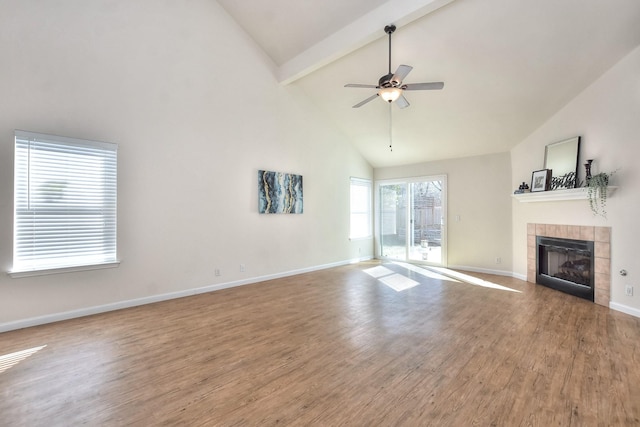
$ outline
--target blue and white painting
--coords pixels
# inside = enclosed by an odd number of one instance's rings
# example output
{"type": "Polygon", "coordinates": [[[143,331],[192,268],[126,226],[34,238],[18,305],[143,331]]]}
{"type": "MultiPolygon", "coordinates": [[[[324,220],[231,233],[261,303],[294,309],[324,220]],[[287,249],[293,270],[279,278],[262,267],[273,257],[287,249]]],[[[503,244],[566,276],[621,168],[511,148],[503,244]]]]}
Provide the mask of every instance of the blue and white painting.
{"type": "Polygon", "coordinates": [[[272,213],[303,214],[303,186],[302,175],[293,174],[278,172],[258,170],[259,206],[259,213],[272,213]]]}

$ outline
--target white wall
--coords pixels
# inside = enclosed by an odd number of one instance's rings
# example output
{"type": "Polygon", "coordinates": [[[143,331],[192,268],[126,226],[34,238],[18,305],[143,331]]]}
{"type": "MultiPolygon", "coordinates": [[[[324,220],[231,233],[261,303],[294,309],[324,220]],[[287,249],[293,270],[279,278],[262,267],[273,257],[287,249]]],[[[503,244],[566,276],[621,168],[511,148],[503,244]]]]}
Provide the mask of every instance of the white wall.
{"type": "Polygon", "coordinates": [[[512,191],[509,178],[511,174],[509,153],[496,154],[438,161],[391,168],[375,168],[374,175],[377,180],[447,174],[447,200],[448,204],[447,223],[447,259],[449,267],[511,275],[511,204],[509,195],[512,191]],[[496,265],[496,258],[501,258],[501,263],[496,265]],[[458,215],[461,221],[455,220],[458,215]]]}
{"type": "MultiPolygon", "coordinates": [[[[593,173],[617,171],[610,184],[620,187],[607,202],[607,219],[592,215],[586,200],[565,202],[526,203],[513,202],[513,232],[514,272],[518,275],[526,276],[526,226],[528,222],[539,223],[611,226],[612,230],[611,256],[612,262],[611,307],[640,316],[640,269],[637,264],[640,229],[637,222],[640,215],[640,175],[638,171],[638,159],[640,155],[640,48],[637,48],[608,71],[537,130],[511,151],[512,165],[512,187],[516,188],[521,181],[530,182],[532,171],[542,169],[544,164],[544,148],[546,144],[577,135],[582,136],[580,165],[584,164],[586,159],[594,159],[593,173]],[[633,284],[635,291],[634,297],[625,297],[624,284],[633,284]],[[623,268],[630,273],[624,278],[617,273],[623,268]]],[[[580,179],[584,179],[584,167],[580,166],[580,179]]]]}
{"type": "Polygon", "coordinates": [[[27,320],[154,296],[330,265],[372,255],[371,241],[349,242],[349,176],[372,178],[372,170],[340,132],[330,126],[295,86],[281,87],[275,82],[271,64],[214,0],[181,1],[159,0],[115,1],[109,0],[3,1],[0,19],[0,95],[0,271],[9,271],[12,263],[13,189],[13,129],[18,129],[119,143],[118,253],[122,262],[119,268],[15,279],[0,273],[0,325],[23,325],[27,320]],[[258,215],[257,210],[257,169],[298,173],[304,176],[304,215],[258,215]],[[216,267],[223,273],[219,278],[213,274],[216,267]],[[246,265],[246,273],[238,271],[241,263],[246,265]]]}

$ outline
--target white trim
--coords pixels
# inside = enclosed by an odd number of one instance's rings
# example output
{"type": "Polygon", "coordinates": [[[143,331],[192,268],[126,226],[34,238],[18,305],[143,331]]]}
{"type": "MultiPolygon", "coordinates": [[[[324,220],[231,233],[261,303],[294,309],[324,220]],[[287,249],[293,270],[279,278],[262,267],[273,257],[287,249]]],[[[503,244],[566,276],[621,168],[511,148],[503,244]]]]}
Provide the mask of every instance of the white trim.
{"type": "MultiPolygon", "coordinates": [[[[520,202],[541,202],[558,201],[581,200],[586,200],[588,197],[587,187],[578,187],[580,188],[545,191],[528,193],[513,194],[512,197],[520,202]]],[[[613,195],[618,188],[617,186],[607,186],[607,196],[609,197],[613,195]]]]}
{"type": "Polygon", "coordinates": [[[495,270],[491,269],[479,268],[468,266],[450,265],[445,268],[452,270],[459,270],[480,273],[490,274],[502,276],[509,276],[509,277],[513,276],[513,272],[502,270],[495,270]]]}
{"type": "MultiPolygon", "coordinates": [[[[640,309],[635,308],[622,304],[614,302],[609,302],[609,308],[613,310],[621,312],[640,318],[640,309]]],[[[526,275],[516,274],[518,273],[512,273],[512,277],[523,280],[523,281],[527,281],[526,275]]]]}
{"type": "Polygon", "coordinates": [[[21,278],[26,277],[48,275],[53,274],[74,272],[92,270],[112,268],[119,267],[120,261],[106,263],[77,266],[34,270],[25,270],[21,271],[19,270],[6,272],[12,278],[21,278]]]}
{"type": "Polygon", "coordinates": [[[373,208],[373,181],[369,179],[355,177],[351,176],[350,179],[349,192],[350,190],[350,208],[349,206],[350,213],[349,220],[350,218],[349,240],[351,241],[367,239],[373,238],[373,215],[374,217],[373,208]],[[368,192],[368,204],[366,212],[354,212],[353,200],[352,199],[354,186],[364,187],[368,192]],[[352,235],[353,232],[352,215],[360,215],[364,213],[368,215],[368,220],[367,235],[352,235]]]}
{"type": "MultiPolygon", "coordinates": [[[[451,270],[460,270],[474,272],[485,273],[513,277],[522,280],[526,282],[527,280],[526,275],[523,275],[512,272],[498,270],[494,270],[464,266],[448,266],[447,268],[451,270]]],[[[629,315],[640,318],[640,309],[639,309],[622,304],[614,302],[609,302],[609,308],[616,311],[622,312],[629,315]]]]}
{"type": "MultiPolygon", "coordinates": [[[[112,303],[108,304],[24,319],[0,324],[0,333],[66,320],[123,309],[205,293],[235,287],[316,271],[367,261],[373,259],[372,257],[361,257],[348,260],[295,270],[236,281],[223,283],[179,291],[112,303]]],[[[448,269],[485,273],[513,277],[526,281],[526,276],[506,271],[483,269],[466,266],[449,266],[448,269]]],[[[640,318],[640,309],[613,302],[609,302],[609,308],[636,317],[640,318]]]]}
{"type": "Polygon", "coordinates": [[[356,263],[368,261],[374,259],[372,256],[363,256],[365,257],[354,258],[349,261],[349,264],[356,264],[356,263]]]}
{"type": "MultiPolygon", "coordinates": [[[[441,262],[436,264],[424,262],[419,265],[442,267],[448,267],[447,251],[448,245],[448,177],[444,172],[443,174],[427,175],[411,177],[397,178],[377,180],[374,181],[374,185],[375,192],[373,197],[374,203],[374,250],[375,258],[390,261],[401,261],[382,256],[381,249],[381,230],[380,185],[404,184],[407,185],[407,193],[409,195],[408,184],[429,181],[434,181],[438,180],[442,181],[443,185],[441,197],[442,208],[441,241],[441,262]]],[[[406,206],[407,236],[408,243],[410,230],[409,223],[410,211],[409,206],[406,206]]],[[[416,263],[415,260],[407,260],[402,262],[416,263]]],[[[406,258],[409,258],[407,246],[407,254],[406,258]]]]}
{"type": "Polygon", "coordinates": [[[14,191],[13,264],[10,277],[22,277],[80,270],[76,267],[104,268],[117,263],[117,144],[104,142],[15,130],[14,147],[14,191]]]}
{"type": "Polygon", "coordinates": [[[57,135],[47,134],[34,132],[15,129],[14,132],[15,136],[25,140],[33,139],[65,143],[77,144],[85,146],[89,146],[117,150],[118,146],[117,143],[93,140],[68,137],[57,135]]]}
{"type": "Polygon", "coordinates": [[[511,275],[514,278],[519,279],[525,281],[527,281],[527,276],[525,275],[513,272],[511,275]]]}
{"type": "Polygon", "coordinates": [[[145,297],[117,302],[74,310],[19,320],[0,324],[0,333],[35,326],[66,320],[97,314],[128,308],[210,292],[250,284],[316,271],[336,267],[342,266],[366,260],[371,258],[360,258],[305,268],[279,273],[212,285],[145,297]]]}
{"type": "Polygon", "coordinates": [[[636,317],[640,318],[640,309],[638,309],[621,304],[613,302],[609,302],[609,308],[613,310],[619,311],[630,315],[636,317]]]}

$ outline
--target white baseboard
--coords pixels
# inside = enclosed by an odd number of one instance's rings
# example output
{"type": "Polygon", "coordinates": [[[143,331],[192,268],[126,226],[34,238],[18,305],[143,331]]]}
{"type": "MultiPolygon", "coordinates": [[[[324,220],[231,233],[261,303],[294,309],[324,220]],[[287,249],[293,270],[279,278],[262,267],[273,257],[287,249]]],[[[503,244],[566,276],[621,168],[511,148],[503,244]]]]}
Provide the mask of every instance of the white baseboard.
{"type": "MultiPolygon", "coordinates": [[[[526,275],[523,275],[512,272],[490,270],[486,269],[481,269],[473,267],[461,266],[450,266],[447,268],[458,270],[463,270],[467,271],[509,276],[525,281],[527,281],[526,275]]],[[[610,309],[618,311],[640,318],[640,309],[633,308],[626,305],[614,302],[610,302],[609,307],[610,309]]]]}
{"type": "Polygon", "coordinates": [[[371,256],[366,256],[362,257],[356,258],[350,260],[349,263],[352,264],[371,260],[374,258],[371,256]]]}
{"type": "Polygon", "coordinates": [[[609,302],[609,308],[618,311],[640,318],[640,309],[638,309],[621,304],[613,302],[609,302]]]}
{"type": "Polygon", "coordinates": [[[451,265],[447,268],[463,270],[467,271],[484,273],[489,274],[493,274],[503,276],[512,277],[520,280],[527,281],[527,277],[525,273],[525,275],[509,271],[501,270],[486,269],[466,266],[451,266],[451,265]]]}
{"type": "MultiPolygon", "coordinates": [[[[190,296],[250,284],[336,267],[369,260],[373,257],[362,257],[353,259],[268,275],[261,276],[235,281],[216,284],[207,286],[151,296],[74,310],[19,320],[0,324],[0,333],[50,323],[117,310],[153,303],[190,296]]],[[[463,266],[455,266],[451,265],[447,267],[451,269],[515,277],[526,281],[526,277],[515,273],[501,270],[494,270],[463,266]]],[[[640,310],[635,308],[610,301],[609,307],[614,310],[622,312],[640,318],[640,310]]]]}
{"type": "Polygon", "coordinates": [[[196,288],[145,297],[85,308],[24,319],[0,324],[0,333],[45,324],[82,317],[112,311],[158,302],[195,295],[250,284],[316,271],[350,264],[371,259],[371,257],[364,257],[359,259],[354,259],[278,273],[229,282],[222,283],[196,288]]]}
{"type": "Polygon", "coordinates": [[[525,275],[519,274],[514,272],[510,275],[514,278],[521,279],[519,280],[527,281],[527,276],[525,275]]]}
{"type": "Polygon", "coordinates": [[[454,270],[460,270],[480,273],[491,274],[503,276],[508,276],[510,277],[514,274],[510,271],[500,270],[487,269],[468,266],[452,265],[448,265],[447,268],[454,270]]]}

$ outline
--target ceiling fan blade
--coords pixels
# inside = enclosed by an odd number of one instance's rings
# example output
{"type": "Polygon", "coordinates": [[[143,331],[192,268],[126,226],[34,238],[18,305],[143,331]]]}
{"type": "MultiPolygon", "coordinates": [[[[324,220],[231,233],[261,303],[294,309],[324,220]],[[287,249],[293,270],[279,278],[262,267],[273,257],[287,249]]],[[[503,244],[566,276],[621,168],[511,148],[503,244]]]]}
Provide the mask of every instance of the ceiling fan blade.
{"type": "Polygon", "coordinates": [[[368,98],[353,106],[352,108],[358,108],[367,103],[378,97],[378,94],[376,93],[368,98]]]}
{"type": "Polygon", "coordinates": [[[374,85],[363,85],[356,83],[349,83],[343,86],[346,87],[361,87],[369,89],[378,89],[378,86],[374,85]]]}
{"type": "Polygon", "coordinates": [[[391,80],[391,82],[397,84],[395,85],[400,85],[405,77],[409,74],[413,67],[406,65],[400,65],[393,76],[391,80]]]}
{"type": "Polygon", "coordinates": [[[374,85],[362,84],[345,84],[344,87],[364,88],[378,88],[378,87],[374,85]]]}
{"type": "Polygon", "coordinates": [[[432,82],[430,83],[420,83],[408,84],[401,86],[405,90],[439,90],[443,89],[444,85],[444,82],[432,82]]]}
{"type": "Polygon", "coordinates": [[[402,95],[395,101],[399,108],[402,109],[403,109],[410,106],[410,104],[406,98],[405,99],[404,95],[402,95]]]}

